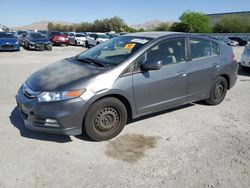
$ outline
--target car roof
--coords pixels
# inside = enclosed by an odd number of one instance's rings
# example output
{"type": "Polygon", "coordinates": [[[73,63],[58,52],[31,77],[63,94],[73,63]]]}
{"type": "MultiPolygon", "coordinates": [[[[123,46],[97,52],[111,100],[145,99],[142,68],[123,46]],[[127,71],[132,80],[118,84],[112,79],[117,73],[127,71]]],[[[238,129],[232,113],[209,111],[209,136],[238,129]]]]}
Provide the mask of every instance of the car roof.
{"type": "Polygon", "coordinates": [[[138,32],[136,33],[130,33],[123,36],[128,36],[141,37],[154,38],[158,38],[164,36],[176,34],[183,34],[183,35],[187,33],[175,32],[138,32]]]}

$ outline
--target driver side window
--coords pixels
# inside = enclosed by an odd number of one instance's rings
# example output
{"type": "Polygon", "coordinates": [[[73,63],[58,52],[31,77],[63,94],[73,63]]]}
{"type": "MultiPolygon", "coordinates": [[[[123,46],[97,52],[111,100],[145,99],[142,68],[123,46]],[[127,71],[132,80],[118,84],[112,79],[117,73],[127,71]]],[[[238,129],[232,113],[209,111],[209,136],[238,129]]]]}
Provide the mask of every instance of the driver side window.
{"type": "Polygon", "coordinates": [[[140,66],[147,61],[162,61],[163,66],[166,65],[175,64],[186,61],[185,60],[185,38],[178,38],[174,39],[169,39],[159,43],[152,47],[143,54],[136,60],[135,65],[135,70],[138,71],[140,70],[140,66]]]}

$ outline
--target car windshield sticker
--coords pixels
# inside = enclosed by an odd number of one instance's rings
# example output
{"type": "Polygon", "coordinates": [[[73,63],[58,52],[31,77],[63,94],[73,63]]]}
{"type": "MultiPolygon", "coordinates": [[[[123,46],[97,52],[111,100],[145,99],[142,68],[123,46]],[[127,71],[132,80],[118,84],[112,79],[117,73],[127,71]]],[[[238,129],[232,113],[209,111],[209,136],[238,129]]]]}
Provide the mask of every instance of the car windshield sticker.
{"type": "Polygon", "coordinates": [[[126,49],[130,49],[134,48],[136,44],[134,43],[129,43],[125,45],[124,48],[126,49]]]}
{"type": "Polygon", "coordinates": [[[145,39],[135,38],[136,39],[132,39],[131,42],[136,42],[137,43],[144,44],[148,42],[149,41],[145,39]]]}

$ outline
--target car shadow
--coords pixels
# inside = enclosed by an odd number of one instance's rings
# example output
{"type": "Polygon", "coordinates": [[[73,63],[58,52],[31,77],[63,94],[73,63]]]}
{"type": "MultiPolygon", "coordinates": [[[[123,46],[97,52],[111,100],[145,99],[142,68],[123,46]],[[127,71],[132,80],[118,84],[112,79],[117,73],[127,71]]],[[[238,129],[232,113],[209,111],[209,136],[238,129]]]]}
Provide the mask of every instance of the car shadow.
{"type": "Polygon", "coordinates": [[[60,143],[64,143],[72,141],[70,137],[70,136],[63,135],[59,135],[46,133],[32,131],[26,128],[24,124],[24,122],[21,116],[20,110],[16,107],[15,107],[11,113],[10,117],[9,117],[11,124],[19,130],[21,136],[26,138],[39,140],[46,141],[56,142],[60,143]]]}
{"type": "Polygon", "coordinates": [[[190,107],[196,105],[193,103],[190,103],[177,107],[169,109],[154,113],[147,115],[145,115],[141,117],[130,120],[128,120],[127,125],[138,121],[147,119],[158,116],[164,114],[169,113],[175,111],[182,110],[182,109],[190,107]]]}
{"type": "Polygon", "coordinates": [[[250,76],[250,68],[243,70],[243,69],[240,65],[239,68],[238,75],[246,76],[250,76]]]}

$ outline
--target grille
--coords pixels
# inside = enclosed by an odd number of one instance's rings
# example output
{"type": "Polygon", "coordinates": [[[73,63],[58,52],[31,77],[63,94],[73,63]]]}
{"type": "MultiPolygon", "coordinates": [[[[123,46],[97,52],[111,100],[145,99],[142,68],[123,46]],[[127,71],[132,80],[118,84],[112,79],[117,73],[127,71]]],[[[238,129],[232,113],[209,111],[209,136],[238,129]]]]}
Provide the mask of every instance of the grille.
{"type": "Polygon", "coordinates": [[[14,48],[14,45],[11,45],[5,44],[1,46],[3,49],[10,49],[14,48]]]}

